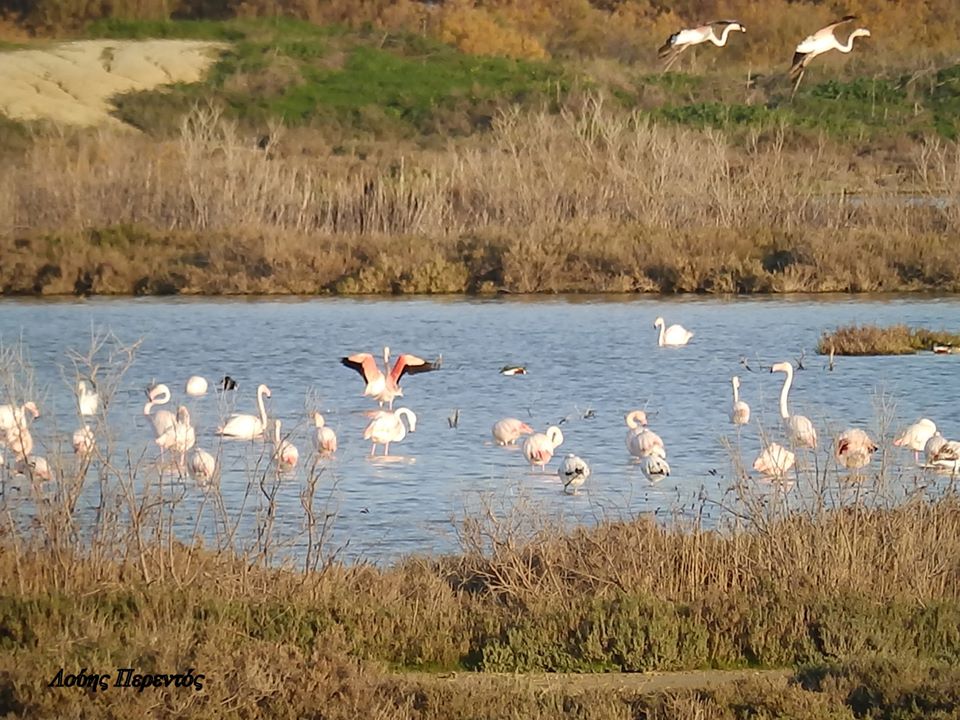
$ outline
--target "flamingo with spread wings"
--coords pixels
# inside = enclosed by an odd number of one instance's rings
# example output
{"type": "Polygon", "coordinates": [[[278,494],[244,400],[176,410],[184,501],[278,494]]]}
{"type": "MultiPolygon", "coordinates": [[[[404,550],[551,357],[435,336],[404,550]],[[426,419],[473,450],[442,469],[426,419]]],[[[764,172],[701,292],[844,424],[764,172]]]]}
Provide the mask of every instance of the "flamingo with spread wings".
{"type": "Polygon", "coordinates": [[[398,357],[391,370],[389,370],[390,347],[384,347],[384,371],[380,370],[373,355],[369,353],[359,353],[342,358],[342,364],[359,372],[366,384],[363,395],[375,398],[381,406],[387,402],[391,410],[395,398],[404,396],[399,382],[405,374],[414,374],[436,370],[440,365],[435,362],[430,362],[411,354],[402,354],[398,357]]]}
{"type": "Polygon", "coordinates": [[[843,53],[850,53],[853,49],[854,39],[858,37],[871,37],[870,31],[865,28],[857,28],[852,31],[847,40],[846,44],[841,43],[835,35],[836,28],[857,19],[855,15],[847,15],[840,20],[826,26],[806,38],[796,46],[789,74],[789,78],[796,81],[792,92],[795,94],[804,75],[806,68],[814,58],[831,50],[836,50],[843,53]]]}

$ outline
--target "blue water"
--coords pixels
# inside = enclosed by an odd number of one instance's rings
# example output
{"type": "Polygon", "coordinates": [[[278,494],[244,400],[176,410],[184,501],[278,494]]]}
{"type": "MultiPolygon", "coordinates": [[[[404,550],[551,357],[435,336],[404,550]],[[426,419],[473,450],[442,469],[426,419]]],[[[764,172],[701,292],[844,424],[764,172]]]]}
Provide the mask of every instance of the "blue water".
{"type": "MultiPolygon", "coordinates": [[[[43,416],[32,428],[41,453],[53,456],[78,425],[73,393],[74,369],[68,351],[86,352],[93,334],[108,328],[121,343],[141,342],[105,418],[115,439],[115,452],[127,452],[145,467],[158,455],[142,408],[148,383],[166,382],[175,394],[169,410],[182,402],[191,408],[199,445],[220,458],[223,505],[238,524],[237,541],[251,543],[265,500],[258,479],[270,475],[262,443],[222,442],[212,434],[221,416],[232,409],[255,414],[256,385],[265,382],[273,391],[267,407],[301,451],[301,465],[279,482],[276,532],[299,545],[303,540],[301,494],[313,463],[307,410],[318,407],[339,436],[340,449],[333,459],[320,462],[314,504],[333,516],[332,545],[345,545],[344,556],[378,561],[408,553],[452,550],[457,544],[454,521],[490,500],[501,505],[519,499],[542,512],[590,522],[599,517],[696,507],[698,495],[721,500],[735,481],[731,446],[749,467],[761,446],[760,429],[779,440],[777,402],[783,376],[765,371],[774,361],[803,359],[791,393],[791,411],[810,416],[824,439],[849,426],[862,427],[887,446],[874,462],[873,472],[883,463],[910,477],[911,455],[888,447],[894,432],[921,416],[931,417],[949,438],[960,432],[955,393],[959,356],[924,354],[902,357],[838,358],[832,373],[814,349],[822,331],[847,323],[902,323],[954,329],[960,320],[960,298],[915,296],[870,298],[848,296],[732,299],[653,299],[630,297],[578,297],[499,299],[99,299],[76,301],[0,300],[0,339],[7,350],[21,343],[35,372],[34,385],[43,416]],[[443,358],[442,371],[403,378],[404,397],[396,401],[418,414],[417,431],[390,448],[390,459],[371,459],[362,432],[376,403],[362,396],[362,378],[338,362],[345,355],[366,350],[379,357],[386,343],[393,351],[443,358]],[[542,430],[561,421],[565,440],[545,472],[531,472],[519,451],[491,445],[490,425],[506,416],[515,416],[542,430]],[[665,443],[673,475],[654,485],[647,481],[625,449],[625,412],[644,407],[665,443]],[[576,452],[589,462],[594,473],[578,496],[564,496],[554,471],[565,452],[576,452]],[[182,384],[195,373],[214,383],[227,373],[240,383],[236,392],[186,399],[182,384]],[[659,314],[696,332],[685,348],[658,348],[653,322],[659,314]],[[729,420],[734,373],[754,416],[739,436],[729,420]],[[497,371],[508,362],[526,365],[527,376],[503,377],[497,371]],[[458,409],[459,427],[451,429],[447,419],[458,409]]],[[[3,401],[28,378],[2,378],[3,401]]],[[[183,486],[188,509],[199,503],[189,481],[183,486]]]]}

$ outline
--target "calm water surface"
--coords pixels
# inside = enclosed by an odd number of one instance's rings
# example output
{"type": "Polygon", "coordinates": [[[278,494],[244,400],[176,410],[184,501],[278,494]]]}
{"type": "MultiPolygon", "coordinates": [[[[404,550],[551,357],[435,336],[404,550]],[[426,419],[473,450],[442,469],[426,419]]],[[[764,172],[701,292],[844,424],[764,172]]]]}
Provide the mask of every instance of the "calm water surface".
{"type": "MultiPolygon", "coordinates": [[[[221,457],[221,490],[226,505],[252,533],[258,501],[247,494],[249,471],[260,451],[254,443],[221,442],[212,434],[223,412],[256,412],[255,389],[263,381],[273,390],[267,414],[281,419],[306,461],[312,444],[306,409],[319,406],[340,438],[340,452],[325,465],[316,500],[334,514],[337,542],[349,540],[348,555],[379,561],[405,553],[451,550],[456,542],[451,522],[486,497],[527,499],[544,511],[588,521],[595,517],[686,507],[699,495],[720,498],[734,481],[728,442],[739,448],[749,466],[760,447],[760,427],[777,436],[777,400],[783,377],[761,369],[776,361],[805,357],[791,393],[791,411],[811,416],[823,438],[851,424],[888,435],[920,416],[932,417],[947,437],[957,437],[958,356],[838,358],[834,373],[814,351],[821,331],[850,322],[907,323],[935,328],[955,326],[960,318],[960,298],[903,297],[871,299],[845,297],[659,300],[633,298],[290,300],[101,299],[81,301],[0,300],[0,338],[6,347],[22,340],[35,370],[44,417],[33,427],[36,440],[48,453],[77,427],[67,351],[87,349],[93,328],[109,328],[124,342],[144,340],[109,411],[109,420],[125,447],[155,457],[150,427],[142,414],[145,387],[153,380],[169,384],[177,401],[191,406],[200,446],[221,457]],[[372,402],[362,396],[362,378],[338,362],[343,355],[361,351],[381,352],[383,345],[430,358],[443,354],[443,371],[404,378],[405,397],[395,404],[411,408],[419,418],[416,432],[392,447],[390,460],[372,460],[362,434],[372,402]],[[520,452],[491,445],[490,425],[505,416],[517,416],[541,430],[560,421],[566,439],[546,473],[530,472],[520,452]],[[646,480],[625,449],[624,412],[639,407],[651,412],[651,427],[664,438],[673,475],[654,486],[646,480]],[[554,472],[564,452],[575,452],[589,461],[594,474],[578,497],[563,496],[554,472]],[[227,373],[239,381],[239,389],[228,397],[184,398],[183,382],[194,373],[215,381],[227,373]],[[696,332],[687,348],[658,348],[653,322],[659,314],[696,332]],[[742,377],[741,394],[754,411],[751,423],[739,436],[729,422],[732,374],[742,377]],[[497,372],[506,363],[524,363],[530,374],[506,378],[497,372]],[[880,427],[880,399],[893,418],[892,427],[880,427]],[[459,409],[459,428],[450,429],[447,418],[459,409]],[[745,356],[753,372],[739,365],[745,356]]],[[[300,493],[305,462],[282,482],[278,528],[295,538],[301,527],[300,493]]],[[[890,450],[889,462],[908,465],[908,455],[890,450]]]]}

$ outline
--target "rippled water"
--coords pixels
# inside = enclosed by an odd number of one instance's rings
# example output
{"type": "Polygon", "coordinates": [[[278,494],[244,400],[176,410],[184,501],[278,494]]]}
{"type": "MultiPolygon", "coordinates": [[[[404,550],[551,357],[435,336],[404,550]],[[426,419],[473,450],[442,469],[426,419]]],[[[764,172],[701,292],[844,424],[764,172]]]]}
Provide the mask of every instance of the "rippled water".
{"type": "MultiPolygon", "coordinates": [[[[957,437],[957,356],[839,358],[832,373],[814,350],[821,331],[847,322],[908,323],[936,328],[954,326],[960,318],[960,299],[917,296],[871,299],[844,296],[734,299],[540,298],[536,299],[230,300],[140,299],[69,301],[0,301],[0,336],[7,347],[21,339],[34,366],[45,417],[34,426],[35,438],[48,449],[77,427],[66,350],[88,348],[92,328],[110,328],[122,341],[144,340],[110,410],[110,421],[127,447],[154,456],[148,424],[142,414],[145,386],[153,380],[169,384],[180,402],[185,378],[200,373],[213,382],[227,373],[239,381],[239,390],[225,401],[215,393],[190,401],[200,446],[222,455],[224,503],[252,529],[257,499],[247,495],[249,470],[259,452],[252,443],[220,441],[212,435],[221,413],[233,404],[239,412],[255,412],[255,387],[262,381],[273,389],[267,413],[281,419],[305,458],[312,431],[304,410],[315,398],[340,439],[340,450],[322,474],[316,502],[329,504],[339,542],[350,540],[348,555],[378,560],[404,553],[452,549],[451,521],[489,492],[501,498],[523,496],[548,512],[559,511],[588,520],[597,516],[684,506],[701,492],[719,498],[732,482],[729,441],[750,464],[760,446],[759,426],[777,434],[777,400],[783,376],[770,374],[761,367],[805,355],[791,394],[792,411],[811,416],[823,437],[850,424],[889,434],[922,415],[934,419],[946,435],[957,437]],[[394,351],[444,357],[443,371],[404,378],[405,397],[396,402],[418,413],[417,431],[391,448],[391,460],[370,460],[363,412],[377,405],[362,396],[362,378],[339,363],[341,356],[364,350],[379,355],[385,343],[394,351]],[[560,421],[566,439],[546,473],[530,472],[519,451],[492,446],[489,427],[504,416],[517,416],[541,430],[560,421]],[[664,438],[673,475],[653,486],[625,452],[623,413],[638,406],[652,412],[651,427],[664,438]],[[563,496],[554,472],[564,452],[575,452],[589,461],[594,474],[578,497],[563,496]],[[696,332],[691,344],[680,349],[658,348],[652,322],[659,314],[696,332]],[[739,438],[729,421],[732,374],[742,376],[742,394],[754,416],[739,438]],[[506,378],[497,372],[505,363],[523,363],[530,374],[506,378]],[[880,428],[880,400],[893,417],[892,428],[880,428]],[[459,428],[450,429],[447,417],[459,409],[459,428]],[[739,365],[745,356],[753,372],[739,365]]],[[[283,481],[278,525],[292,535],[300,531],[303,466],[283,481]]],[[[890,449],[889,461],[909,465],[910,456],[890,449]]]]}

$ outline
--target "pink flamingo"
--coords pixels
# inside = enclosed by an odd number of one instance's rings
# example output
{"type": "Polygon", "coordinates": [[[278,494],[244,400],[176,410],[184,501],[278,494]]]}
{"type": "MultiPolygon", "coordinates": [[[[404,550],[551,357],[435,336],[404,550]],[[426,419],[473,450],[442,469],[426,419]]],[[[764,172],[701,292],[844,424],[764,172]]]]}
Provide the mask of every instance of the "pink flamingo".
{"type": "Polygon", "coordinates": [[[383,357],[384,361],[384,371],[380,370],[373,355],[369,353],[360,353],[342,358],[342,364],[355,370],[360,373],[366,384],[363,395],[375,398],[381,406],[386,402],[392,410],[394,398],[404,396],[399,384],[404,374],[415,374],[438,369],[439,365],[410,354],[402,354],[397,358],[392,370],[389,370],[389,347],[384,347],[383,357]]]}
{"type": "Polygon", "coordinates": [[[521,435],[528,434],[532,434],[534,431],[532,427],[518,419],[514,418],[505,418],[493,424],[492,431],[492,435],[497,445],[504,446],[515,444],[521,435]]]}

